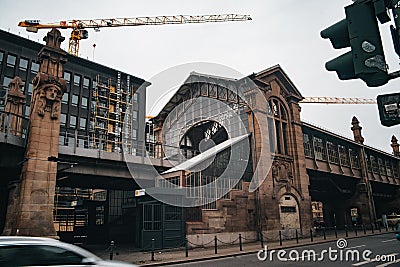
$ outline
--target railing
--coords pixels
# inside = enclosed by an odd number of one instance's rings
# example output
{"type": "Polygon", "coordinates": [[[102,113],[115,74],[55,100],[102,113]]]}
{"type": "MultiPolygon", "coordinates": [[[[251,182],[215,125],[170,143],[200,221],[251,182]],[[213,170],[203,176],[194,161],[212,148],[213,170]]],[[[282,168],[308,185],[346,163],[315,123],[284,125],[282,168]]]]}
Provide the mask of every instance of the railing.
{"type": "MultiPolygon", "coordinates": [[[[104,138],[100,138],[89,135],[81,135],[77,132],[73,133],[64,132],[60,132],[59,139],[59,145],[63,146],[90,149],[94,149],[102,151],[109,152],[126,153],[132,155],[141,156],[145,156],[153,158],[164,158],[163,147],[166,147],[160,144],[141,141],[135,139],[127,138],[123,138],[121,142],[117,142],[104,138]]],[[[174,150],[176,155],[180,154],[180,147],[168,147],[174,150]]]]}

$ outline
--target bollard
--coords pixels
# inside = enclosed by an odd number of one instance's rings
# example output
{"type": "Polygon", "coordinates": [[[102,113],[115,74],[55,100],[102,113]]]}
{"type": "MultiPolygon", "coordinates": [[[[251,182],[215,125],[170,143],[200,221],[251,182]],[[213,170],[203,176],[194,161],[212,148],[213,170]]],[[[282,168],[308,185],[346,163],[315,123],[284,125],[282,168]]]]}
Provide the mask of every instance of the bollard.
{"type": "Polygon", "coordinates": [[[337,233],[337,229],[335,224],[334,228],[335,234],[335,238],[339,237],[338,236],[337,233]]]}
{"type": "Polygon", "coordinates": [[[347,225],[345,225],[345,236],[348,237],[348,232],[347,225]]]}
{"type": "Polygon", "coordinates": [[[312,230],[310,227],[310,237],[312,243],[313,241],[313,237],[312,230]]]}
{"type": "Polygon", "coordinates": [[[244,250],[242,248],[242,237],[240,233],[239,235],[239,243],[240,251],[244,250]]]}
{"type": "Polygon", "coordinates": [[[374,233],[374,228],[372,222],[371,225],[371,232],[374,233]]]}
{"type": "Polygon", "coordinates": [[[261,230],[260,235],[261,248],[264,248],[264,245],[263,234],[261,230]]]}
{"type": "Polygon", "coordinates": [[[364,223],[363,225],[363,230],[365,236],[366,234],[366,228],[364,223]]]}
{"type": "Polygon", "coordinates": [[[279,230],[279,238],[280,246],[282,246],[282,237],[281,230],[279,230]]]}
{"type": "Polygon", "coordinates": [[[324,240],[326,240],[326,236],[325,227],[321,230],[323,230],[323,234],[324,240]]]}
{"type": "Polygon", "coordinates": [[[355,236],[359,235],[357,233],[357,227],[358,226],[354,225],[355,236]]]}
{"type": "Polygon", "coordinates": [[[381,228],[380,224],[377,223],[378,228],[379,232],[381,232],[381,228]]]}
{"type": "Polygon", "coordinates": [[[214,244],[215,254],[217,254],[217,236],[214,236],[214,244]]]}
{"type": "Polygon", "coordinates": [[[111,241],[110,244],[110,249],[109,247],[110,252],[109,259],[112,260],[113,260],[114,245],[114,241],[111,241]]]}
{"type": "Polygon", "coordinates": [[[298,234],[297,228],[295,232],[296,236],[296,243],[298,244],[299,243],[298,234]]]}
{"type": "Polygon", "coordinates": [[[386,223],[386,226],[385,224],[386,232],[388,232],[388,225],[386,223]]]}
{"type": "Polygon", "coordinates": [[[188,257],[188,240],[186,236],[185,239],[185,256],[188,257]]]}
{"type": "Polygon", "coordinates": [[[154,261],[155,260],[154,257],[155,244],[155,240],[156,239],[152,238],[151,243],[151,261],[154,261]]]}

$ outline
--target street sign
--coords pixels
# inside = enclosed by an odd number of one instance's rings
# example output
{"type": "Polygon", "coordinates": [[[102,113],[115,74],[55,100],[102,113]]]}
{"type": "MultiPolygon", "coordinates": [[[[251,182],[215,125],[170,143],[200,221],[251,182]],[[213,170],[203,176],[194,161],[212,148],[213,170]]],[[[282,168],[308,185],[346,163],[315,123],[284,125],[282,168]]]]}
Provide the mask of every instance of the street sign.
{"type": "Polygon", "coordinates": [[[135,197],[144,196],[145,194],[145,189],[138,189],[140,190],[135,190],[135,197]]]}
{"type": "Polygon", "coordinates": [[[395,93],[393,94],[379,95],[377,98],[378,107],[380,118],[381,124],[385,126],[391,126],[395,125],[400,124],[400,93],[395,93]]]}

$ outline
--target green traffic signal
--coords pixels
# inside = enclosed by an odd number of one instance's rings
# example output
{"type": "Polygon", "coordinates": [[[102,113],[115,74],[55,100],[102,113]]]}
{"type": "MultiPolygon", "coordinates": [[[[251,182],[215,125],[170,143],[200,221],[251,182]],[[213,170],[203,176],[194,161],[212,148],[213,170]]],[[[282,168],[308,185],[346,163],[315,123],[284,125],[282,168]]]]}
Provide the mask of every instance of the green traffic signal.
{"type": "Polygon", "coordinates": [[[389,79],[384,53],[376,16],[376,10],[372,1],[358,1],[353,4],[345,7],[346,17],[347,18],[331,26],[321,32],[321,37],[330,40],[334,48],[341,48],[350,47],[352,50],[344,54],[327,62],[325,66],[328,71],[336,71],[339,79],[344,80],[360,78],[370,87],[374,87],[383,85],[387,83],[389,79]]]}

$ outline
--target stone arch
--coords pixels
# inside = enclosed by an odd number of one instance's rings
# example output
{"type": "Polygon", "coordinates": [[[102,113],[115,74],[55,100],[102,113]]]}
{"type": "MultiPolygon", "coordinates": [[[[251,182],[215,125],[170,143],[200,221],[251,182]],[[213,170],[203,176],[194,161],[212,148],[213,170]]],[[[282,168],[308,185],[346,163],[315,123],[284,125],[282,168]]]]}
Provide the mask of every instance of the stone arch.
{"type": "Polygon", "coordinates": [[[300,211],[300,207],[298,199],[293,193],[282,193],[284,194],[280,194],[279,202],[278,203],[280,223],[280,229],[287,230],[293,229],[297,229],[301,228],[300,211]]]}

